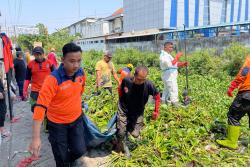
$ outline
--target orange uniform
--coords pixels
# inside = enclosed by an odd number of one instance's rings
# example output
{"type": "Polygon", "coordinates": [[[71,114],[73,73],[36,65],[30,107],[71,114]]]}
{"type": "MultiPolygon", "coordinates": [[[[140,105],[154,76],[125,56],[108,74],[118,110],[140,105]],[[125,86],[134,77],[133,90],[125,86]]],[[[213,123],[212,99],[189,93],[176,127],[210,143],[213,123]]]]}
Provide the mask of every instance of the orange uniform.
{"type": "Polygon", "coordinates": [[[125,77],[129,77],[131,75],[131,71],[126,67],[122,69],[120,69],[118,73],[120,73],[119,83],[120,81],[120,84],[125,77]]]}
{"type": "Polygon", "coordinates": [[[84,90],[85,81],[86,77],[82,68],[78,70],[73,77],[68,77],[65,72],[62,64],[58,69],[51,73],[45,80],[41,90],[40,89],[39,95],[36,106],[34,112],[33,119],[42,121],[44,118],[46,110],[47,112],[46,114],[49,121],[56,123],[63,124],[71,123],[75,121],[82,113],[81,101],[81,96],[84,90]]]}
{"type": "Polygon", "coordinates": [[[245,61],[239,72],[236,77],[233,81],[238,87],[239,91],[243,91],[250,90],[250,56],[249,54],[245,61]]]}
{"type": "Polygon", "coordinates": [[[35,60],[33,60],[28,64],[26,74],[26,80],[32,80],[32,83],[31,90],[35,92],[39,92],[46,77],[54,70],[54,66],[53,65],[49,60],[45,59],[41,62],[39,62],[35,60]]]}

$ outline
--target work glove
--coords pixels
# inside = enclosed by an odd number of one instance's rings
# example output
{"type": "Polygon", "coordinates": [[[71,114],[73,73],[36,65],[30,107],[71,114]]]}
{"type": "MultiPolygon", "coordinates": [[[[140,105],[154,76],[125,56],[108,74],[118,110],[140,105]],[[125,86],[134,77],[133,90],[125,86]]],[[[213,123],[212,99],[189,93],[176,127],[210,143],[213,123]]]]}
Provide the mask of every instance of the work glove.
{"type": "Polygon", "coordinates": [[[184,67],[188,66],[189,63],[187,62],[178,62],[177,67],[184,67]]]}
{"type": "Polygon", "coordinates": [[[157,120],[159,116],[159,112],[156,111],[152,113],[152,118],[153,120],[157,120]]]}
{"type": "Polygon", "coordinates": [[[182,52],[178,52],[175,57],[173,61],[172,60],[172,65],[175,65],[179,60],[182,55],[183,57],[183,53],[182,52]]]}
{"type": "Polygon", "coordinates": [[[159,93],[154,97],[155,101],[155,110],[152,114],[152,119],[154,120],[158,119],[158,118],[160,115],[159,108],[160,110],[160,94],[159,93]]]}
{"type": "Polygon", "coordinates": [[[232,81],[227,91],[227,95],[230,97],[233,97],[233,94],[232,94],[235,89],[238,88],[238,84],[234,81],[232,81]]]}
{"type": "Polygon", "coordinates": [[[182,52],[178,52],[175,57],[176,60],[177,58],[177,62],[180,58],[181,56],[182,58],[183,54],[182,52]]]}
{"type": "Polygon", "coordinates": [[[27,99],[28,97],[28,88],[30,81],[29,80],[25,80],[24,82],[23,91],[23,97],[27,99]]]}

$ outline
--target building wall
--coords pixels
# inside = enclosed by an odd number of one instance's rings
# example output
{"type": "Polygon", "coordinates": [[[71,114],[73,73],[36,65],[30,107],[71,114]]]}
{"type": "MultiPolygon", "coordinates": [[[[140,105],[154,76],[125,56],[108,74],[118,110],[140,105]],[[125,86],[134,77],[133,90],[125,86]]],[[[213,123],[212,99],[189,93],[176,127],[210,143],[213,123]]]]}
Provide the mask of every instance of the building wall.
{"type": "Polygon", "coordinates": [[[222,12],[223,8],[224,0],[210,0],[210,25],[216,25],[220,24],[222,20],[221,21],[222,16],[222,12]]]}
{"type": "Polygon", "coordinates": [[[114,25],[113,29],[114,27],[114,32],[121,32],[123,28],[122,23],[122,17],[117,17],[119,18],[115,18],[113,22],[113,27],[114,25]]]}
{"type": "Polygon", "coordinates": [[[121,32],[123,32],[123,16],[119,16],[121,17],[117,17],[113,19],[108,21],[109,27],[109,33],[111,34],[121,32]]]}
{"type": "Polygon", "coordinates": [[[103,37],[99,37],[99,38],[83,39],[76,40],[75,43],[79,46],[80,46],[83,51],[96,50],[105,50],[106,47],[104,39],[105,41],[105,38],[103,37]]]}
{"type": "Polygon", "coordinates": [[[164,0],[124,0],[124,28],[124,32],[138,31],[141,30],[155,28],[155,27],[162,28],[164,27],[164,0]]]}
{"type": "MultiPolygon", "coordinates": [[[[196,50],[211,48],[215,49],[219,54],[233,42],[238,42],[245,46],[250,47],[250,37],[249,33],[244,35],[240,36],[223,36],[207,38],[203,38],[195,39],[195,38],[187,40],[187,52],[192,52],[196,50]]],[[[107,49],[113,52],[117,49],[120,48],[136,48],[140,50],[141,51],[150,51],[158,53],[163,49],[163,45],[165,41],[156,41],[158,42],[152,41],[145,41],[143,42],[137,42],[117,43],[108,43],[106,47],[107,47],[107,49]]],[[[174,40],[173,42],[177,44],[177,50],[181,51],[182,50],[184,49],[184,40],[174,40]]]]}
{"type": "Polygon", "coordinates": [[[250,21],[250,0],[142,0],[124,0],[124,32],[139,31],[155,28],[176,29],[182,28],[184,23],[188,27],[194,27],[210,25],[220,25],[218,24],[237,22],[250,21]]]}
{"type": "Polygon", "coordinates": [[[109,29],[108,22],[102,20],[89,24],[83,26],[84,28],[83,27],[82,37],[87,38],[100,36],[107,35],[109,33],[109,29]]]}
{"type": "Polygon", "coordinates": [[[92,20],[85,20],[83,21],[70,26],[68,29],[69,29],[69,34],[72,35],[77,35],[75,34],[80,33],[83,38],[87,38],[101,36],[109,34],[109,25],[107,21],[101,20],[96,20],[90,19],[92,20]]]}

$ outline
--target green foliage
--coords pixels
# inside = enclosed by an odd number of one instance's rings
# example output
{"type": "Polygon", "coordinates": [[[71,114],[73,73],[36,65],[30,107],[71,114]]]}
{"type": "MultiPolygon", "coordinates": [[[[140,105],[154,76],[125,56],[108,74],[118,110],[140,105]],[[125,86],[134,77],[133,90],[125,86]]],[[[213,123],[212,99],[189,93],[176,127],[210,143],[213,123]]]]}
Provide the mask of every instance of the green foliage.
{"type": "Polygon", "coordinates": [[[113,61],[118,64],[126,64],[131,63],[135,66],[140,65],[152,66],[156,67],[159,66],[159,55],[158,53],[146,52],[140,52],[139,50],[132,48],[128,48],[130,49],[117,49],[114,54],[114,58],[113,61]]]}
{"type": "MultiPolygon", "coordinates": [[[[132,155],[132,159],[126,159],[123,154],[113,153],[110,157],[109,166],[119,167],[128,166],[167,166],[185,166],[191,163],[201,166],[216,166],[218,163],[221,166],[246,166],[249,161],[249,157],[246,146],[240,145],[240,151],[221,148],[215,144],[215,139],[223,137],[224,133],[215,133],[212,131],[217,122],[226,122],[226,114],[233,99],[228,98],[225,94],[228,82],[231,78],[225,75],[223,79],[219,79],[210,75],[204,76],[194,74],[190,76],[190,95],[192,102],[188,108],[184,108],[178,109],[162,104],[160,109],[161,117],[156,121],[151,121],[151,115],[154,110],[154,104],[149,103],[146,107],[144,117],[144,121],[145,125],[142,131],[140,141],[130,137],[129,147],[132,155]]],[[[116,90],[116,85],[113,90],[113,96],[104,90],[101,95],[87,99],[90,92],[86,92],[84,97],[89,105],[90,111],[88,115],[98,126],[103,132],[108,121],[117,110],[117,104],[118,98],[116,90]]],[[[161,87],[163,84],[160,79],[160,71],[156,68],[150,68],[149,78],[155,83],[157,87],[161,87]]],[[[247,139],[248,132],[247,128],[247,118],[242,119],[242,128],[241,135],[243,139],[247,139]]],[[[179,75],[179,87],[180,93],[184,88],[184,76],[179,75]]],[[[94,80],[94,76],[89,76],[87,85],[93,85],[94,80]]],[[[86,88],[91,90],[91,86],[86,88]]],[[[180,99],[182,98],[180,94],[180,99]]]]}
{"type": "MultiPolygon", "coordinates": [[[[154,110],[154,104],[150,103],[146,106],[144,117],[145,126],[141,134],[142,140],[137,140],[130,137],[129,147],[132,155],[132,159],[126,159],[124,155],[113,152],[107,165],[116,167],[131,166],[190,166],[190,164],[194,166],[227,166],[249,166],[249,154],[246,146],[240,144],[240,150],[230,150],[218,147],[215,143],[215,139],[225,137],[218,129],[225,129],[226,125],[226,114],[233,99],[227,97],[225,94],[228,84],[232,78],[227,73],[229,69],[226,61],[238,61],[233,53],[238,51],[233,47],[229,47],[221,56],[215,56],[215,50],[208,50],[198,51],[188,56],[190,76],[189,77],[190,96],[192,100],[191,105],[187,108],[178,109],[162,104],[160,109],[161,117],[156,121],[151,121],[151,115],[154,110]]],[[[118,99],[117,90],[117,85],[114,83],[113,90],[114,94],[112,95],[105,91],[99,96],[88,98],[94,90],[95,82],[95,75],[88,74],[94,71],[94,66],[96,62],[102,58],[102,52],[91,51],[83,54],[84,66],[88,76],[84,98],[89,105],[90,111],[88,115],[98,126],[103,132],[108,121],[117,110],[117,103],[118,99]]],[[[116,66],[121,66],[128,63],[132,63],[135,65],[144,64],[149,66],[149,77],[161,92],[163,87],[159,65],[153,64],[159,60],[158,54],[152,53],[150,60],[146,60],[146,56],[151,55],[146,52],[140,52],[133,49],[120,49],[115,52],[113,60],[116,66]]],[[[185,78],[183,68],[178,78],[179,92],[179,98],[182,99],[181,93],[184,89],[185,85],[185,78]]],[[[241,140],[248,139],[247,119],[243,117],[241,129],[241,140]]],[[[248,52],[241,52],[245,47],[240,47],[238,56],[242,55],[239,60],[242,62],[244,55],[248,52]]]]}
{"type": "Polygon", "coordinates": [[[64,45],[69,42],[71,42],[76,39],[76,37],[71,35],[70,36],[67,30],[60,30],[48,36],[48,41],[46,49],[55,48],[57,52],[61,52],[63,45],[64,45]]]}
{"type": "Polygon", "coordinates": [[[42,42],[43,46],[47,52],[51,47],[55,48],[59,55],[60,53],[63,45],[76,39],[76,36],[72,36],[66,31],[68,30],[60,30],[52,34],[48,34],[47,29],[44,25],[40,23],[36,26],[39,28],[39,35],[19,35],[17,39],[17,44],[24,50],[29,49],[27,50],[32,50],[33,48],[33,43],[36,42],[42,42]]]}
{"type": "Polygon", "coordinates": [[[237,43],[232,43],[229,47],[225,49],[222,55],[222,57],[224,61],[224,69],[229,75],[234,76],[238,73],[239,70],[243,63],[246,56],[246,55],[250,53],[250,49],[243,46],[237,43]]]}
{"type": "Polygon", "coordinates": [[[83,66],[86,71],[88,71],[89,74],[95,74],[95,65],[97,62],[98,61],[102,59],[103,57],[103,53],[104,52],[100,51],[90,50],[92,51],[84,52],[83,55],[83,66]]]}
{"type": "Polygon", "coordinates": [[[36,26],[39,30],[39,35],[44,35],[44,36],[48,35],[48,31],[47,27],[43,24],[42,23],[38,23],[36,26]]]}
{"type": "MultiPolygon", "coordinates": [[[[209,49],[205,50],[197,51],[188,56],[189,68],[189,72],[192,76],[192,74],[206,75],[210,74],[215,76],[222,72],[222,70],[221,65],[222,61],[218,56],[214,56],[215,52],[214,50],[209,49]]],[[[182,73],[183,72],[184,74],[184,69],[180,69],[182,73]]],[[[183,57],[182,59],[184,59],[183,57]]]]}

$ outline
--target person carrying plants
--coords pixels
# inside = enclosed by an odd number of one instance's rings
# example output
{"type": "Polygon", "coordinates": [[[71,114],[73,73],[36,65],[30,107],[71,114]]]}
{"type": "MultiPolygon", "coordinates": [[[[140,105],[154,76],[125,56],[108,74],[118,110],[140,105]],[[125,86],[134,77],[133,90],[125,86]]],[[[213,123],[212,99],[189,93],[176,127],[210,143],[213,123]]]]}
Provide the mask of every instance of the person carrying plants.
{"type": "Polygon", "coordinates": [[[164,88],[163,93],[161,99],[162,102],[165,103],[171,104],[176,107],[178,107],[180,106],[178,98],[178,86],[177,82],[178,68],[187,66],[189,64],[186,62],[180,62],[179,60],[183,54],[182,52],[177,53],[174,59],[171,55],[172,50],[173,52],[173,43],[171,42],[165,42],[164,45],[164,49],[161,51],[160,58],[161,77],[163,81],[164,85],[164,88]]]}
{"type": "MultiPolygon", "coordinates": [[[[250,61],[250,56],[248,56],[236,77],[231,83],[228,89],[227,94],[229,97],[233,97],[233,94],[232,94],[235,89],[238,89],[238,92],[233,102],[230,107],[227,115],[228,119],[228,121],[227,138],[223,140],[216,140],[217,143],[222,146],[233,149],[237,149],[238,145],[238,140],[240,133],[240,122],[241,118],[247,114],[248,114],[250,120],[250,61]]],[[[250,126],[250,121],[249,122],[249,128],[250,126]]]]}
{"type": "Polygon", "coordinates": [[[112,74],[116,81],[119,83],[119,78],[117,76],[113,63],[111,61],[112,57],[112,53],[108,51],[105,51],[104,54],[104,58],[102,60],[98,61],[95,68],[96,70],[96,84],[97,90],[101,87],[110,91],[111,94],[112,92],[112,85],[111,74],[112,74]]]}
{"type": "Polygon", "coordinates": [[[139,137],[139,136],[144,124],[143,121],[144,109],[150,95],[154,96],[155,102],[155,110],[152,115],[152,117],[155,121],[159,117],[160,113],[159,114],[160,102],[160,94],[151,81],[147,80],[148,68],[144,66],[138,66],[135,70],[134,77],[128,77],[123,79],[119,91],[119,100],[118,104],[117,123],[117,136],[120,146],[124,147],[124,143],[128,132],[135,138],[139,137]]]}
{"type": "Polygon", "coordinates": [[[50,141],[55,161],[57,167],[68,167],[72,165],[76,165],[80,166],[80,162],[79,158],[86,153],[86,145],[84,135],[85,132],[83,124],[83,114],[81,105],[82,99],[81,97],[84,91],[85,82],[86,76],[82,68],[80,67],[82,58],[81,55],[82,51],[80,47],[73,43],[64,44],[62,51],[63,51],[62,64],[45,79],[42,89],[40,90],[37,102],[34,108],[33,121],[32,141],[30,145],[30,150],[34,157],[38,157],[41,146],[40,129],[43,120],[46,112],[48,120],[49,141],[50,141]]]}
{"type": "MultiPolygon", "coordinates": [[[[33,49],[33,54],[35,57],[35,59],[30,62],[27,67],[25,79],[23,89],[23,96],[26,100],[28,97],[28,87],[30,83],[30,81],[32,81],[31,86],[30,101],[31,107],[31,111],[34,112],[34,106],[36,102],[39,95],[39,92],[41,88],[46,77],[55,69],[52,63],[48,60],[44,58],[44,52],[43,48],[38,46],[33,49]]],[[[47,123],[45,118],[44,125],[45,131],[47,131],[47,127],[46,129],[47,123]]]]}

